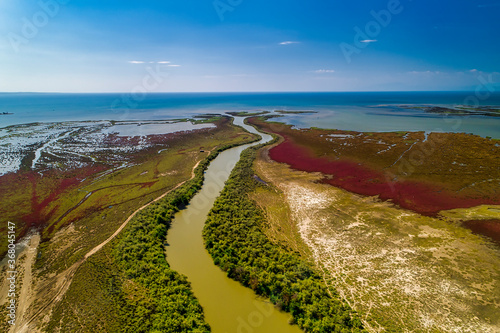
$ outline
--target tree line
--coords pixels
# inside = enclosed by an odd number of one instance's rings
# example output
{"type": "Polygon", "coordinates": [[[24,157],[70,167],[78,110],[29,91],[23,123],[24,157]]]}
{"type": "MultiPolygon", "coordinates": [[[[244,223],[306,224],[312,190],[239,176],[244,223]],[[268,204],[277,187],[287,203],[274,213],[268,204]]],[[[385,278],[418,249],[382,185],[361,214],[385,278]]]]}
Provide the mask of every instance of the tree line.
{"type": "Polygon", "coordinates": [[[252,289],[259,295],[267,297],[281,310],[291,313],[293,317],[292,322],[307,332],[364,332],[363,326],[357,314],[336,294],[331,296],[319,274],[295,253],[291,253],[268,239],[262,230],[266,222],[264,214],[254,201],[249,198],[249,194],[259,186],[264,186],[254,179],[253,164],[257,151],[262,145],[249,148],[243,152],[226,185],[209,214],[203,233],[205,244],[215,263],[225,271],[229,277],[252,289]]]}
{"type": "Polygon", "coordinates": [[[211,161],[217,157],[219,153],[238,144],[223,146],[212,153],[195,168],[195,177],[187,182],[158,202],[151,205],[137,214],[129,223],[113,250],[113,255],[120,269],[125,277],[144,288],[141,297],[127,297],[121,316],[125,321],[122,332],[210,332],[210,326],[205,321],[202,307],[192,292],[190,284],[185,277],[171,269],[165,257],[164,244],[168,230],[176,212],[189,203],[192,198],[202,187],[204,178],[204,173],[211,161]]]}

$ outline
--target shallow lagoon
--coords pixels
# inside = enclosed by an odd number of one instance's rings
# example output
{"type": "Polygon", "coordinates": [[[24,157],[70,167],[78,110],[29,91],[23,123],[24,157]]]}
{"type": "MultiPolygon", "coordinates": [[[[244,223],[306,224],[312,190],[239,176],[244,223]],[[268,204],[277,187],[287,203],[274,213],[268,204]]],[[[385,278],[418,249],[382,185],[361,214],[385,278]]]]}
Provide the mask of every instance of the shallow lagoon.
{"type": "Polygon", "coordinates": [[[199,129],[209,128],[213,128],[216,126],[213,124],[193,124],[189,122],[177,122],[175,123],[138,123],[132,124],[128,123],[122,124],[117,124],[113,126],[103,129],[102,132],[106,134],[117,134],[118,136],[129,137],[140,136],[157,135],[173,133],[183,131],[187,131],[199,129]]]}
{"type": "MultiPolygon", "coordinates": [[[[470,97],[475,97],[475,92],[357,92],[343,93],[168,93],[148,94],[145,99],[131,104],[123,103],[128,94],[38,94],[28,93],[18,94],[0,93],[0,112],[10,112],[14,114],[0,116],[0,129],[9,125],[42,122],[114,120],[118,121],[171,120],[190,117],[206,113],[223,113],[231,111],[280,110],[315,110],[318,114],[287,114],[279,120],[300,127],[317,127],[359,131],[427,131],[464,132],[500,138],[500,117],[470,116],[449,116],[437,114],[430,114],[418,109],[402,109],[398,105],[434,105],[451,107],[466,104],[470,97]]],[[[500,92],[494,92],[484,99],[479,101],[481,105],[500,106],[500,92]]]]}
{"type": "Polygon", "coordinates": [[[339,106],[335,109],[326,109],[320,110],[315,114],[288,114],[276,119],[277,121],[293,125],[299,128],[306,128],[315,127],[327,129],[352,130],[352,131],[369,132],[412,131],[437,132],[471,133],[485,137],[489,136],[493,138],[500,139],[500,117],[470,116],[456,116],[436,114],[430,114],[420,110],[411,110],[398,108],[384,107],[359,107],[339,106]]]}

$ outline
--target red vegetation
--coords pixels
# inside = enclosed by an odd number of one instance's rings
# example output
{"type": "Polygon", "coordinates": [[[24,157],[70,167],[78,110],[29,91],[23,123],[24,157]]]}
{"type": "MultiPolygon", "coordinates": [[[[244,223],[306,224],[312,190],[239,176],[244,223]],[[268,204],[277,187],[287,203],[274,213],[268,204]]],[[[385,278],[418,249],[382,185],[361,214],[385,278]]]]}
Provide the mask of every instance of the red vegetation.
{"type": "Polygon", "coordinates": [[[77,179],[73,178],[65,179],[54,179],[54,190],[52,191],[43,199],[39,197],[40,195],[37,190],[37,186],[40,180],[40,175],[34,172],[29,172],[26,176],[31,184],[31,213],[22,218],[29,228],[34,225],[40,225],[46,222],[52,215],[56,209],[56,207],[49,212],[44,212],[48,205],[70,187],[79,183],[77,179]]]}
{"type": "MultiPolygon", "coordinates": [[[[25,186],[29,184],[31,191],[31,206],[30,213],[25,215],[21,219],[26,225],[26,229],[42,226],[50,219],[57,210],[57,206],[47,211],[48,206],[62,195],[75,186],[79,185],[83,179],[107,169],[103,166],[93,166],[91,167],[81,168],[75,171],[69,172],[63,172],[55,170],[51,170],[42,175],[33,171],[23,172],[19,172],[19,178],[25,186]],[[44,186],[43,190],[38,189],[42,183],[44,186]],[[50,180],[50,184],[47,184],[47,179],[50,180]]],[[[1,181],[4,181],[3,177],[0,177],[1,181]]],[[[4,180],[8,182],[9,178],[4,180]]]]}
{"type": "Polygon", "coordinates": [[[402,208],[408,209],[424,215],[435,216],[439,211],[457,208],[467,208],[485,204],[500,204],[500,200],[494,200],[487,198],[471,198],[453,193],[444,188],[428,183],[409,181],[392,182],[392,177],[382,171],[371,169],[363,165],[346,160],[332,160],[315,156],[307,149],[294,143],[289,136],[280,134],[285,138],[284,142],[270,150],[270,157],[275,161],[288,164],[295,169],[310,172],[320,172],[334,177],[325,177],[324,182],[361,195],[374,196],[378,195],[383,200],[391,200],[402,208]]]}
{"type": "Polygon", "coordinates": [[[496,243],[500,246],[500,220],[479,220],[475,221],[467,221],[463,223],[465,227],[471,230],[474,234],[478,234],[486,236],[492,239],[496,243]]]}
{"type": "Polygon", "coordinates": [[[156,184],[158,181],[159,180],[154,180],[156,181],[142,183],[140,184],[141,188],[149,188],[156,184]]]}

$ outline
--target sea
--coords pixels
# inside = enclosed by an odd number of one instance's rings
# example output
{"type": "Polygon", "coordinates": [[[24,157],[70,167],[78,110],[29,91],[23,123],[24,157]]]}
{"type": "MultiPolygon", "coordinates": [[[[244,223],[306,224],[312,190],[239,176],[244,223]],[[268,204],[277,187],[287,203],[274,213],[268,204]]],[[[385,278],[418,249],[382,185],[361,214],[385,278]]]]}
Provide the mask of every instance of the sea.
{"type": "Polygon", "coordinates": [[[500,139],[500,117],[476,115],[461,116],[441,114],[427,113],[417,107],[434,105],[444,107],[469,106],[500,106],[500,92],[329,92],[307,93],[164,93],[138,94],[129,93],[101,94],[24,93],[0,93],[0,129],[14,125],[51,122],[112,120],[119,121],[142,120],[168,120],[192,117],[202,114],[211,113],[221,114],[231,111],[313,111],[317,113],[287,114],[275,120],[303,128],[316,127],[330,129],[379,132],[392,131],[461,132],[500,139]]]}

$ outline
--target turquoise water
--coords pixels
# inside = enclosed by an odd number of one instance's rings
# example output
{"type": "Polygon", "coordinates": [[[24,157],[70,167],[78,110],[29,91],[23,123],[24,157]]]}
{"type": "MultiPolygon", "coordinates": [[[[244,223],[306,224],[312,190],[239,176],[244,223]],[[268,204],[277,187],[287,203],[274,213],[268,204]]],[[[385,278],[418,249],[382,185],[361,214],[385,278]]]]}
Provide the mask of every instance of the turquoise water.
{"type": "Polygon", "coordinates": [[[0,93],[0,113],[7,112],[12,115],[0,115],[0,128],[11,125],[27,123],[84,120],[158,120],[190,117],[204,113],[223,113],[228,111],[253,110],[315,110],[318,114],[288,115],[279,120],[300,127],[316,127],[363,131],[397,131],[401,130],[426,131],[464,132],[500,138],[500,117],[468,116],[445,116],[437,114],[428,114],[418,110],[401,109],[395,106],[403,104],[453,106],[467,104],[470,99],[479,101],[481,105],[491,105],[500,106],[500,93],[492,93],[487,99],[478,100],[473,92],[356,92],[352,93],[189,93],[149,94],[145,96],[137,96],[130,94],[46,94],[24,93],[0,93]]]}

